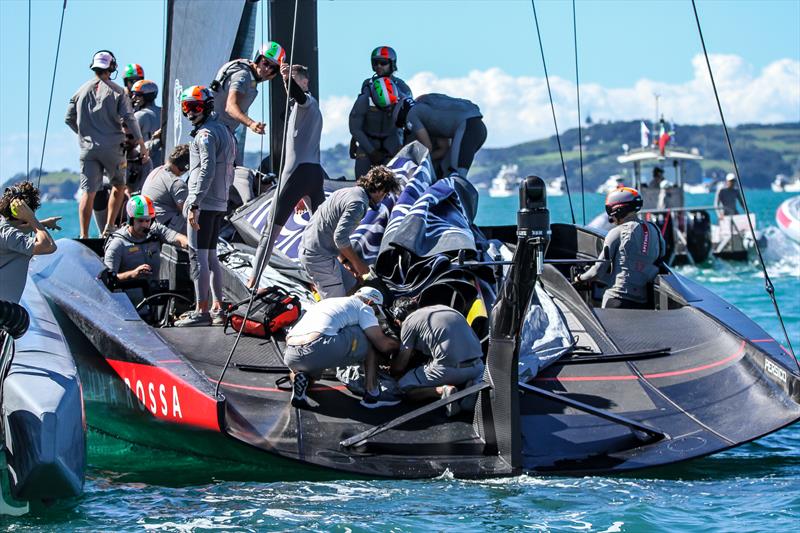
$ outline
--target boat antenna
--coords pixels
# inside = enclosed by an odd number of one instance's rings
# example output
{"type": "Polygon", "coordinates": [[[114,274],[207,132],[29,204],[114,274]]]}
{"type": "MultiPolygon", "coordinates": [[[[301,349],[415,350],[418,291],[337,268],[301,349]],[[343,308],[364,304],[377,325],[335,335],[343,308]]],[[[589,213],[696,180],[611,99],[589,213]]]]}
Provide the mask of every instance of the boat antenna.
{"type": "Polygon", "coordinates": [[[45,128],[37,180],[37,189],[39,189],[41,180],[43,162],[44,158],[49,126],[54,89],[54,87],[57,71],[60,48],[64,20],[67,4],[67,0],[63,0],[61,17],[58,36],[54,65],[49,98],[45,128]]]}
{"type": "Polygon", "coordinates": [[[752,237],[764,278],[765,282],[765,289],[771,300],[780,323],[786,343],[799,371],[800,371],[800,364],[794,351],[781,314],[774,287],[767,270],[753,225],[743,186],[729,133],[712,70],[700,22],[695,0],[692,0],[693,11],[707,67],[718,109],[723,127],[727,145],[732,162],[741,200],[746,214],[751,237],[752,237]]]}
{"type": "Polygon", "coordinates": [[[576,89],[578,121],[578,138],[580,169],[581,196],[582,214],[582,224],[586,225],[585,193],[584,178],[582,140],[583,139],[582,132],[579,77],[578,58],[576,11],[576,1],[572,0],[573,24],[574,46],[575,69],[576,83],[576,89]]]}
{"type": "Polygon", "coordinates": [[[560,157],[561,164],[569,203],[572,224],[576,223],[570,191],[563,151],[558,128],[554,104],[546,64],[542,40],[535,4],[535,0],[531,0],[538,41],[548,93],[553,119],[560,157]]]}
{"type": "MultiPolygon", "coordinates": [[[[293,53],[295,41],[298,6],[298,0],[295,0],[291,41],[289,49],[289,70],[287,90],[287,96],[284,117],[283,137],[281,145],[281,162],[279,175],[273,198],[273,204],[270,210],[269,224],[265,227],[267,239],[271,238],[272,229],[275,221],[276,211],[277,192],[281,190],[282,185],[281,181],[285,159],[283,155],[288,127],[289,88],[292,82],[293,53]]],[[[257,265],[253,265],[253,277],[255,281],[251,289],[247,308],[242,323],[246,323],[250,314],[258,288],[261,272],[268,262],[265,252],[257,265]]],[[[241,327],[220,375],[215,388],[215,397],[219,395],[219,389],[227,369],[231,361],[245,328],[241,327]]],[[[264,239],[265,235],[262,231],[260,240],[264,239]]]]}

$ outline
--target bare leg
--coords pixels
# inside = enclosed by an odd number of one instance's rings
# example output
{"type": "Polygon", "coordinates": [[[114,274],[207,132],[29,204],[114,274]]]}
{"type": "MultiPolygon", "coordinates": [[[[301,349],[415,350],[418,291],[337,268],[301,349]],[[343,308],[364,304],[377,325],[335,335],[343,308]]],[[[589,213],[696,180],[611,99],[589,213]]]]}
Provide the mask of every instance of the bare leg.
{"type": "Polygon", "coordinates": [[[106,222],[106,229],[114,225],[125,198],[125,185],[113,185],[110,192],[106,222]]]}
{"type": "Polygon", "coordinates": [[[79,225],[80,223],[79,235],[81,239],[85,239],[89,237],[88,230],[91,219],[93,202],[96,192],[92,192],[84,191],[80,198],[79,205],[79,225]]]}

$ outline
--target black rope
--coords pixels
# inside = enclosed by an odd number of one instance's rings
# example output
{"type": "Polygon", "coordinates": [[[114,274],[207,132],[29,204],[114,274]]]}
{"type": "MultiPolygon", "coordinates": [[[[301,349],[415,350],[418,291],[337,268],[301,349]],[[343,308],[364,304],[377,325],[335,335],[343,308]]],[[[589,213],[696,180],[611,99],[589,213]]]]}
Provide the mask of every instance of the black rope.
{"type": "Polygon", "coordinates": [[[535,0],[531,0],[537,33],[538,40],[542,61],[546,82],[551,109],[552,113],[561,162],[562,170],[564,177],[568,198],[572,222],[572,225],[576,223],[567,174],[563,151],[557,124],[555,109],[548,75],[542,41],[535,4],[535,0]]]}
{"type": "MultiPolygon", "coordinates": [[[[258,288],[261,272],[269,260],[264,253],[258,265],[251,266],[255,274],[253,277],[255,281],[250,291],[250,296],[242,324],[216,385],[215,390],[215,396],[218,396],[221,383],[234,354],[244,330],[244,326],[248,320],[258,288]]],[[[293,54],[295,41],[297,17],[298,5],[299,0],[295,0],[292,35],[289,53],[289,72],[287,90],[287,95],[281,154],[285,152],[285,145],[288,126],[288,121],[289,91],[292,80],[293,54]]],[[[277,197],[274,194],[272,207],[270,214],[270,219],[266,228],[267,232],[268,245],[275,219],[277,197]]],[[[281,166],[277,184],[275,191],[281,190],[281,182],[282,172],[285,161],[285,157],[282,156],[281,166]]],[[[260,239],[264,238],[263,232],[260,239]]]]}
{"type": "Polygon", "coordinates": [[[576,11],[576,5],[575,0],[572,1],[573,23],[574,46],[575,62],[576,90],[577,99],[579,152],[580,168],[581,190],[582,212],[582,224],[586,226],[585,192],[584,179],[583,158],[582,141],[583,137],[582,133],[581,114],[578,59],[577,34],[576,11]]]}
{"type": "Polygon", "coordinates": [[[56,78],[59,54],[64,20],[67,0],[63,1],[61,18],[58,36],[56,53],[50,91],[45,129],[37,180],[37,189],[39,188],[41,179],[43,162],[44,158],[49,126],[54,89],[55,80],[56,78]]]}
{"type": "Polygon", "coordinates": [[[31,10],[32,0],[28,0],[27,40],[27,124],[26,147],[26,180],[30,180],[30,98],[31,84],[30,80],[31,72],[31,63],[30,59],[31,55],[31,10]]]}
{"type": "Polygon", "coordinates": [[[800,371],[800,364],[794,351],[783,320],[776,297],[774,287],[769,276],[750,216],[750,212],[745,195],[734,152],[718,93],[700,23],[695,0],[691,0],[697,27],[703,50],[706,63],[724,131],[726,140],[733,166],[742,202],[747,218],[750,231],[763,273],[765,281],[765,289],[771,300],[780,323],[785,339],[799,371],[800,371]]]}
{"type": "MultiPolygon", "coordinates": [[[[264,28],[265,28],[264,20],[267,7],[267,3],[263,1],[258,5],[261,12],[260,23],[260,32],[261,30],[260,44],[263,45],[266,41],[264,28]]],[[[265,124],[266,123],[265,118],[266,113],[265,108],[267,90],[264,90],[261,95],[261,122],[265,124]]],[[[261,164],[264,159],[264,139],[266,133],[260,137],[259,164],[259,171],[261,171],[261,164]]],[[[261,195],[261,176],[257,174],[257,195],[261,195]]],[[[271,124],[269,130],[271,133],[271,124]]],[[[271,86],[269,90],[271,91],[271,86]]]]}

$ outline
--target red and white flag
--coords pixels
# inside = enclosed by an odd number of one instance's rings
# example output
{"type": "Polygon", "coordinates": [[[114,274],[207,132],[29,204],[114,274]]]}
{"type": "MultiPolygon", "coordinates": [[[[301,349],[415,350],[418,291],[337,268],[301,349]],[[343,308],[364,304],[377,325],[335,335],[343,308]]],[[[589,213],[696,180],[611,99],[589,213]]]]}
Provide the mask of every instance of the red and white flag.
{"type": "Polygon", "coordinates": [[[650,131],[644,121],[641,121],[640,134],[641,138],[640,142],[642,147],[647,147],[650,143],[649,137],[650,131]]]}

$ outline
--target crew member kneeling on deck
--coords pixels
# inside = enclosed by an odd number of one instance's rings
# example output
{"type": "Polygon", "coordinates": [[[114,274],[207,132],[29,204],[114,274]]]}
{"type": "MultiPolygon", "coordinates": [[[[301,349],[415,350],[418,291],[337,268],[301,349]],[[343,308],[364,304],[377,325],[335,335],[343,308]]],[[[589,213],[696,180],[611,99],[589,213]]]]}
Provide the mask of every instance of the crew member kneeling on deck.
{"type": "Polygon", "coordinates": [[[396,405],[400,400],[381,398],[377,375],[377,351],[384,353],[396,351],[399,346],[398,342],[384,334],[371,305],[382,305],[383,299],[381,292],[371,287],[362,287],[353,296],[326,299],[310,307],[296,325],[289,331],[286,341],[287,345],[284,355],[284,363],[292,371],[293,383],[292,405],[296,407],[308,407],[306,393],[311,381],[318,378],[325,369],[363,364],[365,368],[365,393],[361,403],[364,407],[371,408],[396,405]]]}
{"type": "Polygon", "coordinates": [[[600,262],[576,278],[575,282],[586,282],[599,278],[610,287],[604,292],[602,307],[609,308],[645,309],[648,303],[648,285],[655,278],[659,271],[658,264],[666,251],[666,244],[657,226],[652,223],[640,220],[637,215],[642,206],[643,201],[637,190],[629,187],[621,187],[607,194],[605,207],[610,222],[614,225],[605,238],[603,249],[598,258],[600,262]]]}
{"type": "MultiPolygon", "coordinates": [[[[461,313],[443,305],[435,305],[418,308],[415,299],[401,298],[394,304],[394,318],[401,323],[401,346],[399,354],[392,359],[390,370],[393,376],[400,376],[398,384],[409,399],[416,401],[444,398],[455,392],[458,387],[480,379],[484,371],[483,355],[480,341],[461,313]],[[425,364],[411,369],[407,368],[415,352],[420,352],[426,359],[425,364]]],[[[447,415],[451,416],[461,411],[459,402],[447,405],[447,415]]]]}
{"type": "Polygon", "coordinates": [[[366,214],[367,207],[376,208],[387,194],[399,191],[399,185],[395,174],[385,166],[371,168],[365,175],[357,179],[356,186],[337,190],[313,214],[309,223],[304,230],[300,246],[300,262],[313,281],[321,298],[342,297],[357,284],[356,278],[368,273],[369,269],[367,264],[351,246],[350,237],[366,214]]]}

